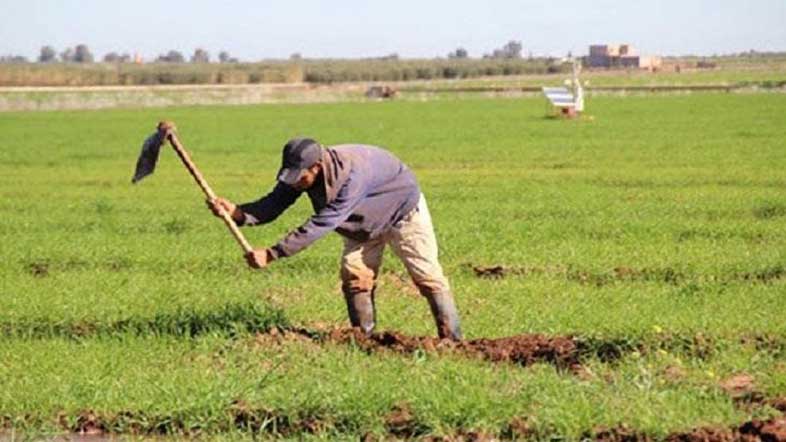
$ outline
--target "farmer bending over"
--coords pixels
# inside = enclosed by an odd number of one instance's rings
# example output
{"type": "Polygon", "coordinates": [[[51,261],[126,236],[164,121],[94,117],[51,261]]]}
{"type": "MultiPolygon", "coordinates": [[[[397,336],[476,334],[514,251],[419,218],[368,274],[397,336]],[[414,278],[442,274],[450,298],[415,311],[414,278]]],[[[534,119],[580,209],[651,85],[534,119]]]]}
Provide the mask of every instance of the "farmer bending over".
{"type": "Polygon", "coordinates": [[[439,338],[462,339],[458,314],[448,282],[438,261],[438,249],[429,212],[414,175],[407,166],[389,152],[377,147],[357,144],[323,147],[313,139],[299,138],[289,141],[283,148],[282,166],[278,174],[278,182],[270,193],[257,201],[238,205],[221,197],[207,203],[217,217],[219,204],[240,226],[263,224],[273,221],[299,198],[304,192],[308,195],[315,213],[308,221],[287,235],[273,247],[253,250],[245,256],[251,267],[262,268],[277,259],[294,255],[334,229],[345,238],[341,266],[342,291],[345,297],[351,324],[370,334],[375,326],[375,289],[385,245],[390,244],[396,254],[402,261],[421,294],[427,299],[436,322],[439,338]]]}

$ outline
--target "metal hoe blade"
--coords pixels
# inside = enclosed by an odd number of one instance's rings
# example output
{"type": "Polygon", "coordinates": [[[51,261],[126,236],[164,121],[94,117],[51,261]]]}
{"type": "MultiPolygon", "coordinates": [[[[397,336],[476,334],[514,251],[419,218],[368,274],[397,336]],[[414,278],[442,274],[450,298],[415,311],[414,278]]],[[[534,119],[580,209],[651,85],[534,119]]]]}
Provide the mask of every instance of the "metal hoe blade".
{"type": "Polygon", "coordinates": [[[152,174],[154,172],[159,155],[160,149],[165,140],[165,138],[159,130],[157,132],[148,137],[143,143],[140,155],[137,161],[135,173],[132,179],[132,183],[136,183],[148,175],[152,174]]]}

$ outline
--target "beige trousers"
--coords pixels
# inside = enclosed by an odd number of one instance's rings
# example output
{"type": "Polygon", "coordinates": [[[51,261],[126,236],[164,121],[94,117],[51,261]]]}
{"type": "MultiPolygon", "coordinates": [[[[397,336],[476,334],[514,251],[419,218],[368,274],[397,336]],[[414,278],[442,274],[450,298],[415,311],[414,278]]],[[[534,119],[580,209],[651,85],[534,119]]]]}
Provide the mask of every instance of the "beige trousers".
{"type": "Polygon", "coordinates": [[[418,206],[387,232],[379,237],[365,241],[358,241],[346,238],[342,259],[341,270],[342,287],[347,303],[351,324],[363,328],[367,333],[372,331],[376,323],[374,303],[374,293],[385,246],[389,244],[402,262],[422,295],[427,298],[436,321],[439,336],[457,339],[461,338],[458,315],[448,281],[438,260],[438,248],[430,215],[425,198],[421,194],[418,206]]]}

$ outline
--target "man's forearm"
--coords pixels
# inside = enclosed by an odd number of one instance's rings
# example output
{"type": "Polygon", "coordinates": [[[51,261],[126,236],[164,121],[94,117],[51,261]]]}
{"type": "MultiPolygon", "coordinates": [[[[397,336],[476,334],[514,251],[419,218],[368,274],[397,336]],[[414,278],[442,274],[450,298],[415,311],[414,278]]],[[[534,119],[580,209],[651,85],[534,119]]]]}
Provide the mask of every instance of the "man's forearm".
{"type": "Polygon", "coordinates": [[[239,204],[237,208],[244,214],[244,225],[250,225],[265,224],[274,220],[287,208],[293,204],[302,193],[291,188],[279,182],[274,189],[274,190],[261,199],[243,204],[239,204]]]}

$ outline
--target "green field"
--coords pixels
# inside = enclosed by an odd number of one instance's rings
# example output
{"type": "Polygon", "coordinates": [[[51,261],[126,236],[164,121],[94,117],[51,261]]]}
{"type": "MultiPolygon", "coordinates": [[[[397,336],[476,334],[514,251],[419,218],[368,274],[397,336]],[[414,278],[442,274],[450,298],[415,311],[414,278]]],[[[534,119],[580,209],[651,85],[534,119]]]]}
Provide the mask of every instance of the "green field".
{"type": "MultiPolygon", "coordinates": [[[[575,440],[601,428],[623,426],[656,437],[701,426],[732,427],[753,418],[779,415],[767,400],[786,396],[786,98],[778,93],[589,98],[587,118],[571,121],[545,118],[543,99],[490,99],[62,112],[0,113],[0,429],[31,434],[98,429],[112,433],[327,438],[450,435],[478,432],[500,436],[575,440]],[[163,117],[177,122],[181,139],[217,193],[239,202],[258,198],[272,186],[284,141],[296,135],[311,135],[326,144],[361,142],[386,146],[413,168],[429,203],[441,249],[441,260],[454,288],[467,339],[534,333],[574,336],[583,346],[579,373],[544,362],[528,366],[494,363],[447,352],[367,352],[355,346],[267,336],[268,329],[345,327],[346,313],[337,278],[341,241],[333,234],[300,254],[259,271],[249,270],[224,226],[205,209],[203,197],[171,150],[164,150],[155,174],[136,186],[129,184],[141,141],[163,117]],[[745,403],[723,389],[724,380],[745,374],[753,378],[745,403]],[[503,266],[501,278],[478,277],[475,267],[503,266]],[[406,414],[403,425],[392,417],[406,414]]],[[[417,336],[435,334],[427,305],[408,283],[402,266],[389,254],[384,265],[378,297],[379,328],[417,336]]],[[[273,225],[244,230],[254,246],[269,246],[309,216],[310,207],[305,197],[273,225]]]]}

